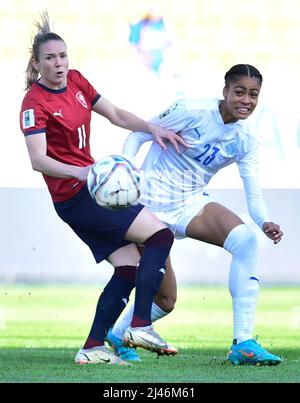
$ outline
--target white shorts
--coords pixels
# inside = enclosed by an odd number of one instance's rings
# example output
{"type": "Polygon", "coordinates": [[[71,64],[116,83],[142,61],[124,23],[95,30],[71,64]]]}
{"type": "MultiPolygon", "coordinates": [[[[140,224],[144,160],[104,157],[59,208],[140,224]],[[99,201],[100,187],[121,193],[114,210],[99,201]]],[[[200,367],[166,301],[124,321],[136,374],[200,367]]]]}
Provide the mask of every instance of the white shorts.
{"type": "Polygon", "coordinates": [[[173,233],[176,239],[182,239],[187,237],[186,233],[186,229],[189,224],[193,218],[199,214],[204,206],[210,203],[216,201],[207,193],[203,191],[203,194],[198,196],[193,203],[191,203],[182,208],[175,208],[171,210],[167,211],[153,211],[154,214],[164,223],[168,226],[173,233]]]}

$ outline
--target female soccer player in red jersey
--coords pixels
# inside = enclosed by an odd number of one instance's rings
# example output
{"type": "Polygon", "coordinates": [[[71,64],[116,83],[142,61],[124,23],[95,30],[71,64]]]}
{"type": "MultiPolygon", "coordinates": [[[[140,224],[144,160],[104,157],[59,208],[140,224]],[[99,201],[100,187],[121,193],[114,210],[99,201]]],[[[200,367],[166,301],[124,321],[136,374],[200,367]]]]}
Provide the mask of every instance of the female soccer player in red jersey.
{"type": "Polygon", "coordinates": [[[173,242],[173,233],[142,205],[133,206],[116,211],[109,211],[98,206],[89,195],[86,184],[87,174],[94,161],[90,152],[90,124],[92,111],[104,116],[114,125],[135,131],[152,132],[154,140],[165,149],[164,140],[170,141],[177,150],[177,141],[185,144],[183,140],[172,132],[145,121],[130,113],[115,106],[101,96],[81,73],[75,70],[69,70],[66,44],[60,36],[51,32],[48,15],[44,13],[41,23],[37,23],[38,32],[34,39],[31,55],[26,74],[26,94],[23,101],[20,114],[20,125],[25,138],[33,170],[42,172],[52,198],[56,212],[90,248],[97,262],[105,259],[115,267],[114,274],[100,295],[93,324],[87,340],[76,356],[75,362],[80,364],[93,363],[127,364],[103,345],[108,330],[122,311],[135,284],[136,294],[134,315],[127,336],[133,344],[159,353],[176,354],[177,350],[165,342],[151,327],[151,307],[154,295],[158,289],[164,274],[165,262],[173,242]],[[145,245],[145,252],[141,260],[135,242],[145,245]]]}

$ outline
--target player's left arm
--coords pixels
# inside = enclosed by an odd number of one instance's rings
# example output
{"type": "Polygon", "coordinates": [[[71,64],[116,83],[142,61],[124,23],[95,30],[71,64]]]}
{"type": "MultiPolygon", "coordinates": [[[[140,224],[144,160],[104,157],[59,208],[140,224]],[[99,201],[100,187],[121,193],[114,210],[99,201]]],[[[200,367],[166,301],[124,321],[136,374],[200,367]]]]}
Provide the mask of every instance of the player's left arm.
{"type": "Polygon", "coordinates": [[[279,225],[275,223],[270,221],[267,208],[261,190],[258,176],[251,176],[242,178],[246,197],[248,209],[250,215],[254,222],[260,227],[267,237],[269,237],[276,245],[282,239],[283,233],[281,230],[279,225]]]}
{"type": "Polygon", "coordinates": [[[161,148],[166,149],[167,147],[165,142],[170,142],[175,148],[179,153],[179,147],[178,142],[188,148],[188,146],[185,141],[178,135],[172,131],[164,128],[152,122],[148,122],[125,110],[117,107],[110,102],[106,98],[101,97],[93,106],[93,111],[107,118],[111,123],[115,125],[129,130],[138,132],[151,133],[153,137],[153,140],[159,144],[161,148]]]}
{"type": "Polygon", "coordinates": [[[259,156],[260,152],[259,148],[259,144],[255,136],[248,136],[248,151],[237,163],[243,182],[247,203],[249,213],[254,222],[261,228],[265,235],[271,239],[276,245],[282,239],[283,233],[281,230],[279,225],[270,221],[268,210],[261,190],[259,176],[259,156]]]}

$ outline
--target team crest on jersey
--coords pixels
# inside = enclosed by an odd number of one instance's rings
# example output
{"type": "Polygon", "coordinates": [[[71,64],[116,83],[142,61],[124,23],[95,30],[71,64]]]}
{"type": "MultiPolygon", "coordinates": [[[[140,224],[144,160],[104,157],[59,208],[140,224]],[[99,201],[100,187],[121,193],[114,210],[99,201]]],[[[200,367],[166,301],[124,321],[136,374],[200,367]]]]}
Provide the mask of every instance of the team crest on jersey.
{"type": "Polygon", "coordinates": [[[87,103],[83,94],[80,90],[76,95],[77,100],[86,108],[88,107],[87,103]]]}
{"type": "Polygon", "coordinates": [[[28,109],[30,110],[25,110],[23,113],[23,129],[27,129],[35,126],[35,120],[34,109],[28,109]]]}
{"type": "Polygon", "coordinates": [[[225,147],[225,149],[227,153],[229,156],[233,156],[237,154],[239,150],[238,145],[234,142],[232,142],[228,144],[225,147]]]}

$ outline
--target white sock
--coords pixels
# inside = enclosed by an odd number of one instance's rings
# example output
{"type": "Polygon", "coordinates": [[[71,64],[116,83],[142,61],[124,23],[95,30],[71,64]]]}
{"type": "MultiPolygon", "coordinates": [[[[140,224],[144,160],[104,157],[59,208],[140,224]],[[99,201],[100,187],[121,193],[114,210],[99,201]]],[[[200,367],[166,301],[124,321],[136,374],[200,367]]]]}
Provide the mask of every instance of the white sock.
{"type": "Polygon", "coordinates": [[[154,322],[162,318],[167,315],[168,315],[168,312],[166,312],[159,307],[158,305],[153,302],[151,312],[151,321],[154,322]]]}
{"type": "MultiPolygon", "coordinates": [[[[125,332],[130,325],[132,319],[134,307],[134,304],[131,304],[131,305],[125,314],[117,320],[115,324],[112,329],[112,334],[117,337],[123,340],[123,336],[125,332]]],[[[151,312],[151,321],[154,322],[159,319],[160,319],[168,314],[168,312],[163,311],[160,307],[153,302],[151,312]]]]}
{"type": "Polygon", "coordinates": [[[123,336],[125,332],[130,325],[133,315],[134,307],[134,303],[132,303],[129,307],[127,311],[124,315],[120,316],[114,325],[111,332],[112,334],[120,339],[123,339],[123,336]]]}
{"type": "Polygon", "coordinates": [[[237,340],[237,343],[253,338],[253,331],[259,287],[259,280],[257,272],[258,268],[257,262],[258,258],[258,244],[255,233],[249,229],[247,225],[242,224],[235,227],[228,235],[224,243],[224,248],[232,254],[232,260],[230,268],[229,283],[229,289],[232,297],[233,307],[234,334],[233,338],[237,340]]]}

